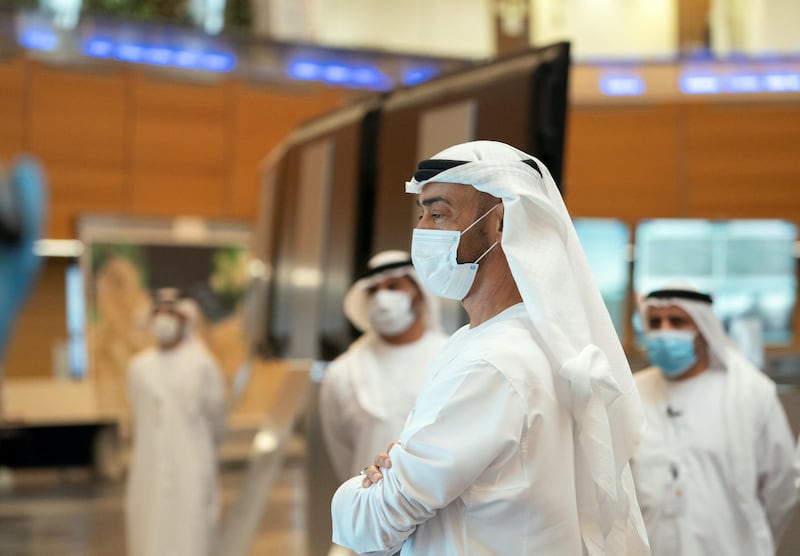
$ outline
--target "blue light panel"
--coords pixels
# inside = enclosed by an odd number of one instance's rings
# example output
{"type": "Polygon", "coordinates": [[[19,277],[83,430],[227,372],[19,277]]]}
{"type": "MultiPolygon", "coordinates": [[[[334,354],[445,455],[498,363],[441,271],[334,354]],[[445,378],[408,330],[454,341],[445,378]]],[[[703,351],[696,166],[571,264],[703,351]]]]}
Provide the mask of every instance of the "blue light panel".
{"type": "Polygon", "coordinates": [[[734,93],[747,93],[758,92],[761,90],[760,77],[754,74],[736,74],[729,77],[727,81],[727,90],[734,93]]]}
{"type": "Polygon", "coordinates": [[[599,86],[602,93],[608,96],[633,96],[642,95],[645,91],[645,83],[640,77],[633,75],[611,75],[601,78],[599,86]]]}
{"type": "Polygon", "coordinates": [[[722,87],[721,78],[715,75],[705,74],[702,75],[697,74],[693,75],[685,75],[680,78],[680,90],[687,94],[717,94],[722,92],[722,87]]]}
{"type": "Polygon", "coordinates": [[[312,59],[295,59],[287,66],[287,73],[294,79],[310,81],[320,81],[342,86],[383,90],[391,88],[393,84],[392,79],[384,74],[377,68],[363,64],[354,65],[341,61],[320,61],[312,59]]]}
{"type": "Polygon", "coordinates": [[[152,45],[138,42],[116,42],[110,39],[96,37],[84,42],[83,51],[86,55],[98,58],[113,58],[124,62],[176,67],[187,69],[217,72],[231,72],[236,66],[237,60],[234,54],[218,51],[205,51],[191,50],[156,44],[152,45]]]}
{"type": "Polygon", "coordinates": [[[765,75],[763,80],[764,86],[764,90],[771,92],[796,92],[800,91],[800,74],[796,72],[783,72],[781,73],[769,73],[765,75]]]}
{"type": "Polygon", "coordinates": [[[19,37],[20,45],[26,48],[36,50],[51,51],[58,45],[58,36],[52,29],[30,27],[24,30],[19,37]]]}
{"type": "Polygon", "coordinates": [[[744,73],[735,73],[731,75],[718,75],[711,73],[696,74],[688,73],[681,77],[680,87],[683,92],[689,94],[751,93],[792,92],[800,92],[800,72],[792,71],[773,72],[756,73],[752,72],[744,73]]]}

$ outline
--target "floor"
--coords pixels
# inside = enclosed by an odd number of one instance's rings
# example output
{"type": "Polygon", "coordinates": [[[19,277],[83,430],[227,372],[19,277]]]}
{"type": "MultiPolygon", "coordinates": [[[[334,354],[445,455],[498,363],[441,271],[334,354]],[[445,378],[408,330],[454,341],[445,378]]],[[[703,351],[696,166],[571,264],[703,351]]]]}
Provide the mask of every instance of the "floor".
{"type": "MultiPolygon", "coordinates": [[[[124,516],[124,483],[95,482],[87,470],[71,469],[66,471],[49,470],[16,472],[12,489],[0,489],[0,556],[121,556],[125,555],[124,516]]],[[[306,537],[308,518],[305,502],[309,493],[306,471],[306,451],[301,448],[290,450],[277,476],[248,556],[308,556],[310,543],[325,546],[319,539],[306,537]]],[[[240,461],[224,463],[221,470],[223,520],[240,491],[247,467],[240,461]]],[[[787,556],[800,554],[800,511],[797,511],[777,555],[787,556]]]]}
{"type": "MultiPolygon", "coordinates": [[[[15,473],[13,491],[0,492],[0,556],[121,556],[125,554],[124,519],[124,485],[119,483],[96,483],[85,469],[64,470],[24,471],[15,473]]],[[[302,457],[292,456],[287,459],[277,479],[261,522],[261,526],[251,548],[250,555],[291,556],[304,555],[306,551],[304,466],[302,457]]],[[[223,512],[229,507],[237,493],[245,469],[242,464],[226,464],[221,471],[223,494],[223,512]]]]}

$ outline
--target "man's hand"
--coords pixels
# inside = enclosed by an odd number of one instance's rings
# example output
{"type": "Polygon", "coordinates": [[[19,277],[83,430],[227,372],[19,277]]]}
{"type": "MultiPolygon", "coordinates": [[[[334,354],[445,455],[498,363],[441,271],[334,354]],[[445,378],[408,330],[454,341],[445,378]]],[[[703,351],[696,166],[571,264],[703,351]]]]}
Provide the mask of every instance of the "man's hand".
{"type": "Polygon", "coordinates": [[[375,458],[374,463],[362,469],[361,474],[363,476],[362,483],[362,488],[367,488],[380,481],[383,477],[381,470],[391,468],[391,460],[388,452],[389,452],[394,445],[400,444],[400,441],[393,441],[388,447],[385,453],[378,454],[375,458]]]}

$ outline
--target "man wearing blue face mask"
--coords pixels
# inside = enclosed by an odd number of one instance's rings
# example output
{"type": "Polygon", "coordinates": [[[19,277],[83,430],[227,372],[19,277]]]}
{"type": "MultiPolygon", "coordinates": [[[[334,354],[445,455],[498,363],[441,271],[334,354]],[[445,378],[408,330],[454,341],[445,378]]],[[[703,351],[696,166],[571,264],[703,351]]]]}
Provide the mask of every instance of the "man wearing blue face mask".
{"type": "Polygon", "coordinates": [[[653,366],[634,375],[648,419],[649,428],[632,464],[639,499],[653,555],[675,556],[690,555],[763,556],[774,555],[781,535],[790,520],[796,503],[795,476],[793,467],[794,441],[772,381],[748,362],[727,337],[712,309],[712,297],[683,286],[649,292],[641,306],[648,355],[653,366]]]}
{"type": "Polygon", "coordinates": [[[500,142],[479,141],[453,146],[420,163],[405,191],[418,195],[421,216],[412,238],[411,259],[422,283],[440,296],[460,300],[469,317],[469,324],[456,331],[436,356],[397,443],[386,453],[362,462],[363,472],[340,486],[332,502],[333,541],[363,554],[440,555],[645,556],[649,552],[628,462],[644,428],[644,417],[631,373],[559,192],[546,166],[528,154],[500,142]]]}

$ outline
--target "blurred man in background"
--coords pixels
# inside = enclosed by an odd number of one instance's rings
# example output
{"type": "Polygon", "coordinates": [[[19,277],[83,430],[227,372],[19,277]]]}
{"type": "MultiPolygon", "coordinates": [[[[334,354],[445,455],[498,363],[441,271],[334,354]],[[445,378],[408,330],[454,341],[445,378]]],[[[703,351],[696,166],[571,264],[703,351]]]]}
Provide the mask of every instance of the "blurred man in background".
{"type": "Polygon", "coordinates": [[[638,496],[654,555],[673,556],[707,554],[754,556],[774,555],[781,536],[791,518],[796,503],[793,438],[773,382],[742,355],[728,338],[712,309],[711,296],[683,286],[650,292],[641,305],[648,355],[653,366],[635,375],[650,427],[635,456],[633,466],[638,496]]]}
{"type": "Polygon", "coordinates": [[[344,301],[344,312],[355,327],[365,333],[329,366],[321,388],[320,417],[327,450],[338,478],[342,481],[357,474],[364,464],[398,438],[427,372],[430,361],[446,340],[439,324],[438,301],[420,285],[408,253],[401,251],[385,251],[374,256],[368,263],[368,270],[349,290],[344,301]]]}
{"type": "Polygon", "coordinates": [[[133,450],[127,496],[127,514],[128,556],[205,556],[212,550],[219,516],[217,473],[217,448],[223,430],[226,407],[224,380],[220,369],[201,341],[192,331],[200,314],[194,301],[178,299],[176,290],[164,289],[157,292],[149,324],[157,344],[134,357],[128,371],[128,385],[133,424],[133,450]]]}

